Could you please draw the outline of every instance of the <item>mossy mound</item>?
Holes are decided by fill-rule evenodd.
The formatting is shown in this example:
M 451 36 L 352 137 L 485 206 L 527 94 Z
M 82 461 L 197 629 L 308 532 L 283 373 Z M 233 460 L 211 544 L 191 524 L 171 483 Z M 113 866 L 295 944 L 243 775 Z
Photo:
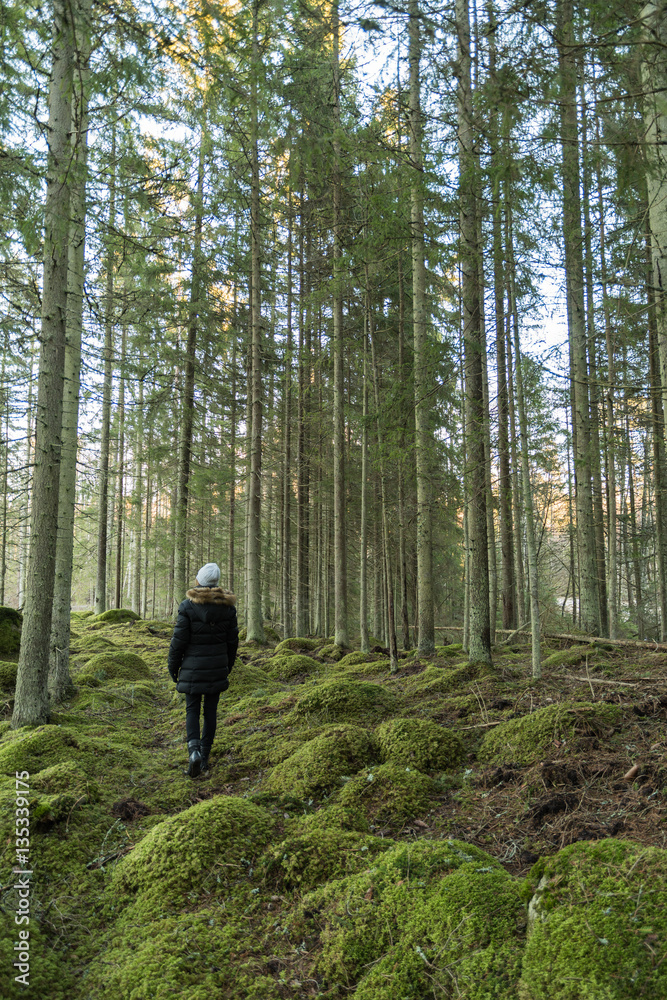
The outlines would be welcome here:
M 361 664 L 369 664 L 375 662 L 378 658 L 376 654 L 368 653 L 364 653 L 360 651 L 352 651 L 354 652 L 348 653 L 339 660 L 338 661 L 339 667 L 355 666 Z
M 17 653 L 20 648 L 21 633 L 23 618 L 20 612 L 13 608 L 4 606 L 0 606 L 0 655 L 13 654 Z
M 278 656 L 283 655 L 288 655 L 292 652 L 300 653 L 304 651 L 308 652 L 317 649 L 321 642 L 321 640 L 303 637 L 291 637 L 280 641 L 274 650 L 274 655 Z
M 56 951 L 47 940 L 33 910 L 29 913 L 29 924 L 15 924 L 15 908 L 6 900 L 9 912 L 0 911 L 0 964 L 3 970 L 2 1000 L 22 1000 L 27 996 L 48 998 L 52 1000 L 69 1000 L 74 995 L 75 985 L 72 971 L 63 952 Z M 25 944 L 27 933 L 30 946 L 23 952 L 13 946 Z M 29 976 L 22 982 L 17 982 L 15 977 L 23 975 L 27 972 Z M 15 961 L 26 968 L 14 967 Z M 20 961 L 22 956 L 28 958 L 26 963 Z
M 411 695 L 438 694 L 449 694 L 463 683 L 473 679 L 477 672 L 474 666 L 466 664 L 460 668 L 450 669 L 429 664 L 421 673 L 413 675 L 406 680 L 406 689 Z
M 203 890 L 229 889 L 236 883 L 246 881 L 252 861 L 266 844 L 274 825 L 274 820 L 268 812 L 255 804 L 237 797 L 219 796 L 199 803 L 153 827 L 132 852 L 120 861 L 113 873 L 110 888 L 111 897 L 122 905 L 128 896 L 135 897 L 147 913 L 154 913 L 156 905 L 162 913 L 169 907 L 184 902 L 191 894 Z
M 31 777 L 31 819 L 37 822 L 55 822 L 68 816 L 75 809 L 100 800 L 100 788 L 97 782 L 83 773 L 81 768 L 75 762 L 70 760 L 47 768 Z
M 342 823 L 359 828 L 366 828 L 366 821 L 372 825 L 403 823 L 428 810 L 434 787 L 433 780 L 415 769 L 391 762 L 362 770 L 347 781 L 337 796 L 335 808 L 340 811 Z
M 572 666 L 583 662 L 587 655 L 589 656 L 595 652 L 595 648 L 591 644 L 573 647 L 554 652 L 544 658 L 542 664 L 542 669 L 551 669 L 562 666 Z
M 16 682 L 18 664 L 15 662 L 8 662 L 4 661 L 0 663 L 0 688 L 7 689 L 14 689 Z
M 576 736 L 602 732 L 620 721 L 621 709 L 615 705 L 581 702 L 549 705 L 521 718 L 507 721 L 490 730 L 483 738 L 478 754 L 480 761 L 491 763 L 509 762 L 523 764 L 535 763 L 545 756 L 555 752 L 555 744 L 559 745 L 558 753 L 560 757 L 576 744 Z
M 102 623 L 115 624 L 136 621 L 140 620 L 140 615 L 130 609 L 120 608 L 114 608 L 94 616 L 93 622 L 98 623 Z
M 504 872 L 477 864 L 464 864 L 444 878 L 435 891 L 423 895 L 406 919 L 397 921 L 401 927 L 401 936 L 361 979 L 354 994 L 357 1000 L 422 1000 L 426 996 L 442 995 L 477 1000 L 516 1000 L 525 930 L 525 906 L 519 885 Z
M 266 672 L 261 668 L 251 664 L 246 664 L 237 660 L 229 677 L 229 687 L 224 696 L 225 700 L 235 700 L 249 695 L 262 696 L 274 693 L 280 689 L 280 685 Z
M 351 650 L 332 642 L 321 646 L 318 650 L 318 655 L 330 659 L 337 661 L 341 660 Z
M 98 653 L 113 650 L 117 650 L 120 648 L 111 640 L 98 634 L 88 633 L 77 638 L 70 646 L 70 655 L 75 658 L 82 663 Z
M 458 643 L 454 643 L 452 644 L 435 646 L 436 655 L 443 657 L 451 657 L 465 655 L 462 644 Z
M 419 841 L 409 843 L 399 843 L 375 859 L 375 863 L 362 873 L 332 882 L 306 895 L 303 902 L 304 913 L 317 913 L 316 932 L 320 938 L 322 949 L 315 962 L 314 972 L 322 977 L 326 985 L 343 982 L 349 991 L 368 975 L 372 965 L 392 951 L 409 935 L 411 951 L 426 946 L 432 953 L 427 965 L 420 956 L 419 975 L 413 986 L 406 982 L 407 993 L 393 991 L 391 997 L 406 996 L 412 1000 L 428 995 L 428 990 L 423 988 L 422 976 L 431 972 L 437 950 L 430 947 L 429 936 L 442 928 L 441 947 L 451 933 L 454 945 L 465 937 L 466 922 L 458 912 L 448 927 L 441 919 L 433 920 L 433 907 L 420 917 L 420 913 L 433 896 L 442 897 L 452 873 L 465 866 L 466 875 L 472 868 L 495 873 L 509 885 L 514 884 L 496 861 L 477 848 L 459 841 Z M 394 988 L 396 984 L 393 975 L 384 988 Z M 488 997 L 503 996 L 489 991 Z
M 139 765 L 140 759 L 135 752 L 122 743 L 116 743 L 108 737 L 90 736 L 67 726 L 45 725 L 34 729 L 22 729 L 6 734 L 0 742 L 0 774 L 13 774 L 17 771 L 27 770 L 32 774 L 69 761 L 76 761 L 84 774 L 105 774 L 108 767 L 122 763 L 125 772 Z
M 297 718 L 317 717 L 325 721 L 334 721 L 350 719 L 361 719 L 368 721 L 386 716 L 396 711 L 398 703 L 396 695 L 379 685 L 368 683 L 343 680 L 335 678 L 319 684 L 300 698 L 294 711 Z
M 87 678 L 102 680 L 109 679 L 132 680 L 143 680 L 151 678 L 150 671 L 145 661 L 139 656 L 132 652 L 118 652 L 98 653 L 85 663 L 85 667 L 77 677 L 78 683 L 86 683 Z
M 439 771 L 454 767 L 465 759 L 464 745 L 456 734 L 429 720 L 402 718 L 395 718 L 380 725 L 375 732 L 383 760 L 389 760 L 416 768 L 420 771 Z
M 637 998 L 660 1000 L 667 996 L 667 963 L 658 960 L 667 952 L 667 912 L 663 903 L 667 897 L 667 851 L 616 840 L 603 840 L 595 843 L 576 843 L 536 865 L 529 876 L 536 890 L 530 908 L 529 933 L 518 996 L 523 1000 L 633 1000 Z
M 353 725 L 329 726 L 323 733 L 308 741 L 282 763 L 273 768 L 265 784 L 266 790 L 275 794 L 292 794 L 303 799 L 332 790 L 341 784 L 343 778 L 353 775 L 363 767 L 377 759 L 377 746 L 371 732 Z
M 307 826 L 267 850 L 260 863 L 269 879 L 278 881 L 287 889 L 298 888 L 302 891 L 309 890 L 326 882 L 360 872 L 368 868 L 374 857 L 392 847 L 392 841 L 354 831 L 347 831 L 333 827 Z
M 273 678 L 282 681 L 288 681 L 297 676 L 313 674 L 321 669 L 321 664 L 310 656 L 293 653 L 288 654 L 276 655 L 266 660 L 263 665 L 264 670 Z

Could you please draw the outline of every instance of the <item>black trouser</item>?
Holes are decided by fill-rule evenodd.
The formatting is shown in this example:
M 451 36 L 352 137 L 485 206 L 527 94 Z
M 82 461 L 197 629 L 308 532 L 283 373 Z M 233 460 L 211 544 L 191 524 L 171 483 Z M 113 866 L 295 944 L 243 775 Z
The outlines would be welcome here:
M 215 735 L 217 723 L 217 709 L 220 693 L 209 694 L 186 694 L 186 732 L 188 741 L 200 739 L 200 721 L 201 699 L 204 698 L 204 721 L 201 741 L 203 746 L 210 749 Z

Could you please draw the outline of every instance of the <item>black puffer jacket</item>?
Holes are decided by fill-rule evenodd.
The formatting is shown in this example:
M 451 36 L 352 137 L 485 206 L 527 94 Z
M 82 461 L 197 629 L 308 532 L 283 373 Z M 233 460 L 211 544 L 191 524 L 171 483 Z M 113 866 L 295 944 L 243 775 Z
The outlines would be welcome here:
M 198 587 L 187 591 L 187 598 L 180 604 L 168 656 L 168 669 L 173 680 L 177 681 L 177 690 L 184 693 L 201 694 L 223 692 L 229 685 L 228 677 L 235 661 L 238 644 L 238 632 L 235 595 L 218 587 Z

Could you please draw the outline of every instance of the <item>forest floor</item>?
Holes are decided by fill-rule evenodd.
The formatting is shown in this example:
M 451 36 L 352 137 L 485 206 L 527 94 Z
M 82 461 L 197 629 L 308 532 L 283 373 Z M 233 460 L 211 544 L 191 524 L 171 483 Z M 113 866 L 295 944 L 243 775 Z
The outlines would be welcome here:
M 193 780 L 185 775 L 184 705 L 165 671 L 171 623 L 135 621 L 108 622 L 73 614 L 72 665 L 77 690 L 44 727 L 11 732 L 11 668 L 5 667 L 4 720 L 0 727 L 0 980 L 11 975 L 16 934 L 15 771 L 30 771 L 31 824 L 31 997 L 139 1000 L 176 996 L 194 1000 L 280 1000 L 313 997 L 424 1000 L 427 996 L 491 1000 L 620 1000 L 667 997 L 667 731 L 667 652 L 599 642 L 545 639 L 542 681 L 531 681 L 529 644 L 495 647 L 493 670 L 469 663 L 457 642 L 443 643 L 429 659 L 402 653 L 398 672 L 391 675 L 386 651 L 349 652 L 324 639 L 273 641 L 264 647 L 242 642 L 229 689 L 221 700 L 211 771 Z M 541 921 L 527 915 L 527 903 L 536 912 L 543 893 Z M 14 981 L 3 997 L 24 995 Z M 596 946 L 575 945 L 587 936 Z

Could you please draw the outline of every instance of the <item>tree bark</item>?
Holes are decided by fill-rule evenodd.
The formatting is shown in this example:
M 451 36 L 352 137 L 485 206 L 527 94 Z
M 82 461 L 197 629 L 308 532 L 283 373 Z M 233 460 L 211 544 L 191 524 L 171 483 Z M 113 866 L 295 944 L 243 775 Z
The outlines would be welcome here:
M 49 718 L 48 678 L 51 628 L 55 575 L 66 336 L 68 249 L 70 215 L 72 90 L 74 61 L 73 28 L 69 7 L 60 0 L 54 0 L 52 65 L 49 85 L 48 160 L 45 210 L 44 253 L 40 364 L 39 368 L 30 552 L 25 609 L 12 724 L 12 728 L 46 723 Z

